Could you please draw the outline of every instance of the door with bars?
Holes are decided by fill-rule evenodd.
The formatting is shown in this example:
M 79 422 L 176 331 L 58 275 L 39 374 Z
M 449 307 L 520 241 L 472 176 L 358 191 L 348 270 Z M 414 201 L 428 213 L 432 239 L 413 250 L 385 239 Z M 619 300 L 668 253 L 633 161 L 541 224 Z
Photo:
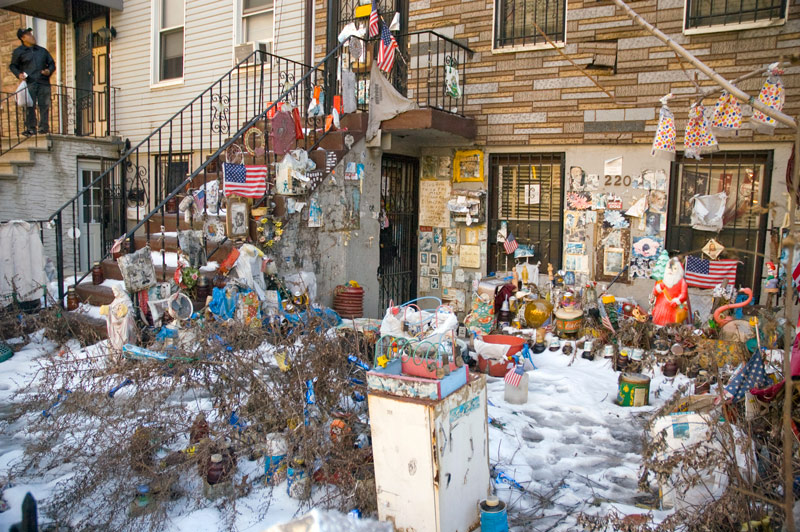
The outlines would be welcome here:
M 380 242 L 380 264 L 378 274 L 380 289 L 380 308 L 388 308 L 390 300 L 396 304 L 405 302 L 415 298 L 417 291 L 417 255 L 418 227 L 419 163 L 416 159 L 403 156 L 383 154 L 381 166 L 381 219 Z
M 564 153 L 519 153 L 515 154 L 491 154 L 489 161 L 488 271 L 509 270 L 514 264 L 513 255 L 506 255 L 503 244 L 497 242 L 497 232 L 503 221 L 507 222 L 508 232 L 514 236 L 520 245 L 531 245 L 534 249 L 534 262 L 541 261 L 542 271 L 546 271 L 546 265 L 551 262 L 555 269 L 559 269 L 562 261 L 564 162 Z
M 700 161 L 685 159 L 679 154 L 671 169 L 669 208 L 667 222 L 666 248 L 671 255 L 679 253 L 701 257 L 703 246 L 713 237 L 727 249 L 720 258 L 736 258 L 741 261 L 737 269 L 736 285 L 753 289 L 754 299 L 758 301 L 762 281 L 761 276 L 763 268 L 768 216 L 765 209 L 754 209 L 754 207 L 766 207 L 770 194 L 771 172 L 773 161 L 773 151 L 744 152 L 723 151 L 706 155 Z M 691 222 L 693 207 L 692 196 L 715 194 L 724 192 L 727 198 L 723 216 L 723 229 L 717 234 L 693 229 Z

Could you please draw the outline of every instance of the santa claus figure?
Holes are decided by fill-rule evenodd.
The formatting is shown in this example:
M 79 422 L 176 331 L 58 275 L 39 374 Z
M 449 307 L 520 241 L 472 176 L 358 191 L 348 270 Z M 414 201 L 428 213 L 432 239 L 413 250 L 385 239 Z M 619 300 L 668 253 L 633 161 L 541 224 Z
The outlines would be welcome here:
M 684 270 L 677 258 L 671 258 L 665 268 L 663 279 L 656 282 L 651 297 L 653 323 L 660 326 L 675 323 L 685 322 L 691 314 L 687 284 L 684 278 Z

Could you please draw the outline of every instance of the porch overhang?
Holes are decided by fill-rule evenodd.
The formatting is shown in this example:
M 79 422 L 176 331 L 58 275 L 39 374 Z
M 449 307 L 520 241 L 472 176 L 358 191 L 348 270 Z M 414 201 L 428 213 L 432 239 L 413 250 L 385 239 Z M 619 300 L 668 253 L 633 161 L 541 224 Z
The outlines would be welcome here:
M 60 23 L 69 23 L 69 4 L 72 0 L 0 0 L 0 8 Z M 123 11 L 123 0 L 81 0 L 85 2 L 98 5 L 119 11 Z
M 424 143 L 435 142 L 446 142 L 456 140 L 474 140 L 477 132 L 476 124 L 474 119 L 430 108 L 423 108 L 404 112 L 394 118 L 382 122 L 381 129 L 385 132 L 400 135 L 412 136 L 415 141 Z

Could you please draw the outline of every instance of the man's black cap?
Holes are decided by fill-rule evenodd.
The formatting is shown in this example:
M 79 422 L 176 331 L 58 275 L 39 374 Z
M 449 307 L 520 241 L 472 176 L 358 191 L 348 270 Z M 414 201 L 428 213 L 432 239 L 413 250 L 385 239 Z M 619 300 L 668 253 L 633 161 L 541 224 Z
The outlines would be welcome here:
M 21 40 L 22 36 L 26 33 L 34 31 L 33 30 L 33 29 L 29 27 L 30 28 L 22 28 L 18 29 L 17 34 L 17 38 Z

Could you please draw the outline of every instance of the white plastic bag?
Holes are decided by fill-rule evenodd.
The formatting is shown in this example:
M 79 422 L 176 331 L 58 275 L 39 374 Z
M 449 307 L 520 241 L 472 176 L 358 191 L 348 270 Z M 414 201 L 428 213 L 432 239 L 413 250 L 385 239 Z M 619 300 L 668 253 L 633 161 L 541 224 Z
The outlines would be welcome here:
M 692 228 L 698 230 L 718 232 L 723 228 L 723 217 L 727 201 L 727 196 L 725 192 L 720 193 L 709 195 L 696 195 L 691 198 L 693 205 L 693 210 L 691 216 L 691 220 Z
M 27 86 L 27 82 L 23 80 L 19 85 L 15 94 L 16 102 L 18 106 L 23 107 L 33 107 L 34 104 L 31 96 Z

